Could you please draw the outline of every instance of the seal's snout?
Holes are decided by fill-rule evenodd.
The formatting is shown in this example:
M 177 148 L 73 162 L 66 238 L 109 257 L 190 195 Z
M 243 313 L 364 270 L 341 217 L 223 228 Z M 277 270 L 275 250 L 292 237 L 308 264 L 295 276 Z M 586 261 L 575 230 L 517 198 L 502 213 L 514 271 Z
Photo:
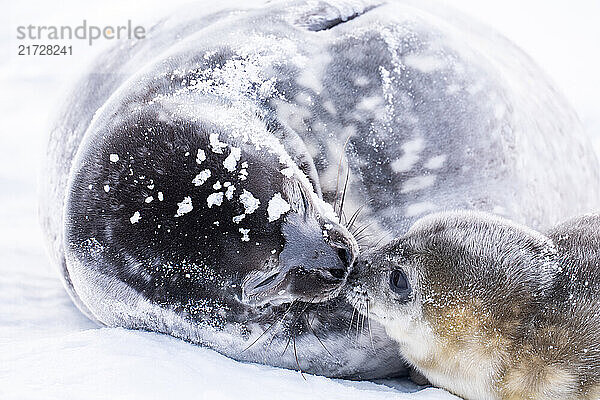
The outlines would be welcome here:
M 329 244 L 334 250 L 341 265 L 341 266 L 337 263 L 324 266 L 334 278 L 345 279 L 352 272 L 358 257 L 358 247 L 351 237 L 340 229 L 332 228 L 327 233 L 329 240 Z
M 282 227 L 283 232 L 286 239 L 284 247 L 278 258 L 276 267 L 268 270 L 257 271 L 247 278 L 243 285 L 242 298 L 244 302 L 257 305 L 268 303 L 276 304 L 296 300 L 308 302 L 321 302 L 337 296 L 345 284 L 357 258 L 357 247 L 350 235 L 345 232 L 343 228 L 332 223 L 325 223 L 321 224 L 316 220 L 292 214 L 288 216 Z
M 257 271 L 246 279 L 243 285 L 243 300 L 248 303 L 260 305 L 266 303 L 279 304 L 297 299 L 302 301 L 313 302 L 319 302 L 333 297 L 345 283 L 356 257 L 352 248 L 338 243 L 329 243 L 321 238 L 299 237 L 293 242 L 287 243 L 279 258 L 277 269 L 266 271 Z
M 332 281 L 345 281 L 351 270 L 355 258 L 354 253 L 351 248 L 344 244 L 331 243 L 329 249 L 326 244 L 317 243 L 313 252 L 312 257 L 307 257 L 303 260 L 292 260 L 292 263 L 296 263 L 300 267 L 307 271 L 313 271 L 319 273 L 326 279 Z

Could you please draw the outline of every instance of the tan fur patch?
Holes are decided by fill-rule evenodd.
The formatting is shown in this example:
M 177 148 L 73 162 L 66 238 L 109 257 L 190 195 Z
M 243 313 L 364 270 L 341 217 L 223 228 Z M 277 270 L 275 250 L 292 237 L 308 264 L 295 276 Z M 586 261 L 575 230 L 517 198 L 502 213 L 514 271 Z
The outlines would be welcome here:
M 565 368 L 554 365 L 546 365 L 541 359 L 534 359 L 523 363 L 508 371 L 500 383 L 500 391 L 502 394 L 502 398 L 513 399 L 550 400 L 558 399 L 565 400 L 578 398 L 578 386 L 577 377 Z
M 488 313 L 483 312 L 483 305 L 475 299 L 445 307 L 430 307 L 427 313 L 430 324 L 439 343 L 437 348 L 431 353 L 431 357 L 416 363 L 418 367 L 426 371 L 425 375 L 434 383 L 443 386 L 458 395 L 469 398 L 496 398 L 497 388 L 495 383 L 508 357 L 508 349 L 510 342 L 493 324 Z

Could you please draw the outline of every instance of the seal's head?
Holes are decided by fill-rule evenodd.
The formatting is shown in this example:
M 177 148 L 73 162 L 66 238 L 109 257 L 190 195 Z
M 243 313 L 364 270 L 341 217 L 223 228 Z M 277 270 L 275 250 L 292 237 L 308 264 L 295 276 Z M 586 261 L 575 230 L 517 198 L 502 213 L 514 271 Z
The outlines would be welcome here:
M 311 303 L 326 301 L 338 295 L 355 260 L 358 246 L 346 229 L 337 223 L 333 211 L 316 195 L 311 182 L 291 159 L 273 131 L 279 129 L 254 113 L 249 115 L 215 100 L 202 108 L 203 100 L 190 100 L 176 104 L 159 101 L 121 113 L 122 117 L 97 121 L 73 166 L 65 210 L 65 237 L 68 271 L 78 294 L 96 318 L 105 323 L 123 325 L 124 321 L 150 318 L 131 297 L 140 296 L 154 306 L 175 311 L 179 315 L 219 327 L 231 323 L 248 321 L 252 309 L 296 301 Z M 120 295 L 108 306 L 103 298 L 110 292 L 114 297 L 116 284 L 133 295 Z M 102 284 L 93 285 L 89 280 L 92 275 L 102 276 Z M 96 286 L 94 292 L 83 288 Z M 127 305 L 115 306 L 117 300 Z
M 553 276 L 555 251 L 551 240 L 541 234 L 503 219 L 486 214 L 473 212 L 449 212 L 429 215 L 413 225 L 406 235 L 377 250 L 364 254 L 352 278 L 354 289 L 348 295 L 355 302 L 363 298 L 369 301 L 369 309 L 373 316 L 387 324 L 398 325 L 398 329 L 410 329 L 411 321 L 421 321 L 430 325 L 448 325 L 449 321 L 443 314 L 449 307 L 459 307 L 477 304 L 478 313 L 493 311 L 491 306 L 503 302 L 531 300 L 550 284 Z
M 348 297 L 358 310 L 368 314 L 383 325 L 390 336 L 398 342 L 401 354 L 433 383 L 446 388 L 466 398 L 495 398 L 493 382 L 501 380 L 505 364 L 512 356 L 512 348 L 527 329 L 527 325 L 547 302 L 553 279 L 559 268 L 553 243 L 545 236 L 529 229 L 487 214 L 468 212 L 437 213 L 423 218 L 413 225 L 406 235 L 377 250 L 363 255 L 352 278 Z

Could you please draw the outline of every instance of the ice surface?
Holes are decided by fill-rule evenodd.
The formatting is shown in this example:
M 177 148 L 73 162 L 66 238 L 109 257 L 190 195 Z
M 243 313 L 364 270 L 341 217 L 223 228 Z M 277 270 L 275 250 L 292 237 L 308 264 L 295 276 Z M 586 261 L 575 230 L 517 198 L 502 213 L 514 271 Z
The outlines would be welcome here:
M 177 3 L 187 3 L 187 0 L 168 2 L 152 0 L 141 10 L 138 3 L 113 0 L 93 3 L 71 0 L 60 3 L 27 1 L 2 3 L 1 48 L 5 51 L 0 58 L 0 105 L 2 133 L 0 139 L 0 399 L 241 399 L 450 399 L 454 397 L 436 388 L 415 392 L 418 388 L 406 381 L 380 383 L 343 381 L 308 375 L 304 378 L 297 372 L 251 364 L 238 363 L 213 352 L 164 335 L 98 327 L 77 310 L 64 290 L 46 255 L 37 221 L 36 175 L 49 120 L 53 115 L 65 88 L 72 82 L 77 70 L 89 62 L 91 55 L 103 49 L 100 42 L 92 46 L 76 44 L 73 56 L 44 58 L 16 56 L 15 26 L 31 24 L 79 24 L 84 17 L 98 25 L 117 24 L 132 19 L 134 24 L 144 22 L 149 16 L 162 14 Z M 453 4 L 499 29 L 527 51 L 541 64 L 576 107 L 589 133 L 595 135 L 595 142 L 600 148 L 600 115 L 596 92 L 600 87 L 599 25 L 595 20 L 600 13 L 598 2 L 578 3 L 576 8 L 572 2 L 532 0 L 525 4 L 518 0 L 499 1 L 494 4 L 472 0 L 452 0 Z

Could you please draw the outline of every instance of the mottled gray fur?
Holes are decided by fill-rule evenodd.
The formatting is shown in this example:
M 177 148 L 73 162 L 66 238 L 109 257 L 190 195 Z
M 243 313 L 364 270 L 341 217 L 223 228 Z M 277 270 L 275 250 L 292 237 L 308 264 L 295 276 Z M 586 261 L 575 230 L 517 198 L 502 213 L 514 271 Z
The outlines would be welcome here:
M 393 375 L 404 371 L 380 325 L 372 324 L 373 339 L 356 333 L 351 308 L 340 297 L 333 299 L 338 265 L 352 262 L 357 238 L 364 247 L 401 234 L 420 216 L 433 211 L 462 208 L 492 211 L 538 228 L 552 225 L 556 220 L 590 209 L 600 196 L 596 162 L 575 115 L 544 77 L 542 72 L 512 44 L 458 16 L 453 25 L 425 2 L 297 1 L 252 7 L 239 6 L 208 13 L 203 5 L 191 6 L 149 28 L 145 39 L 120 43 L 102 55 L 73 89 L 50 135 L 41 206 L 42 223 L 54 263 L 59 267 L 67 288 L 81 310 L 103 324 L 163 332 L 214 348 L 234 358 L 337 376 L 365 378 Z M 236 175 L 236 200 L 208 207 L 207 197 L 230 177 L 222 164 L 236 146 L 252 172 L 246 181 Z M 228 149 L 221 154 L 212 152 L 207 160 L 214 174 L 206 184 L 195 187 L 192 180 L 204 167 L 188 154 L 210 145 L 210 133 L 217 133 Z M 237 199 L 244 185 L 262 204 L 238 226 L 231 220 L 245 209 Z M 278 192 L 295 207 L 274 222 L 268 220 L 267 202 Z M 246 128 L 271 143 L 258 151 L 238 136 Z M 279 153 L 297 165 L 293 178 L 282 177 Z M 195 211 L 178 218 L 178 203 L 189 196 Z M 341 224 L 323 210 L 321 196 L 341 213 Z M 257 287 L 269 296 L 249 305 L 247 294 Z M 343 226 L 359 208 L 352 230 L 354 239 Z M 167 189 L 164 202 L 157 200 L 158 183 Z M 291 244 L 311 250 L 305 254 L 289 251 Z M 113 151 L 121 155 L 118 162 L 107 161 Z M 290 275 L 300 267 L 310 273 Z

